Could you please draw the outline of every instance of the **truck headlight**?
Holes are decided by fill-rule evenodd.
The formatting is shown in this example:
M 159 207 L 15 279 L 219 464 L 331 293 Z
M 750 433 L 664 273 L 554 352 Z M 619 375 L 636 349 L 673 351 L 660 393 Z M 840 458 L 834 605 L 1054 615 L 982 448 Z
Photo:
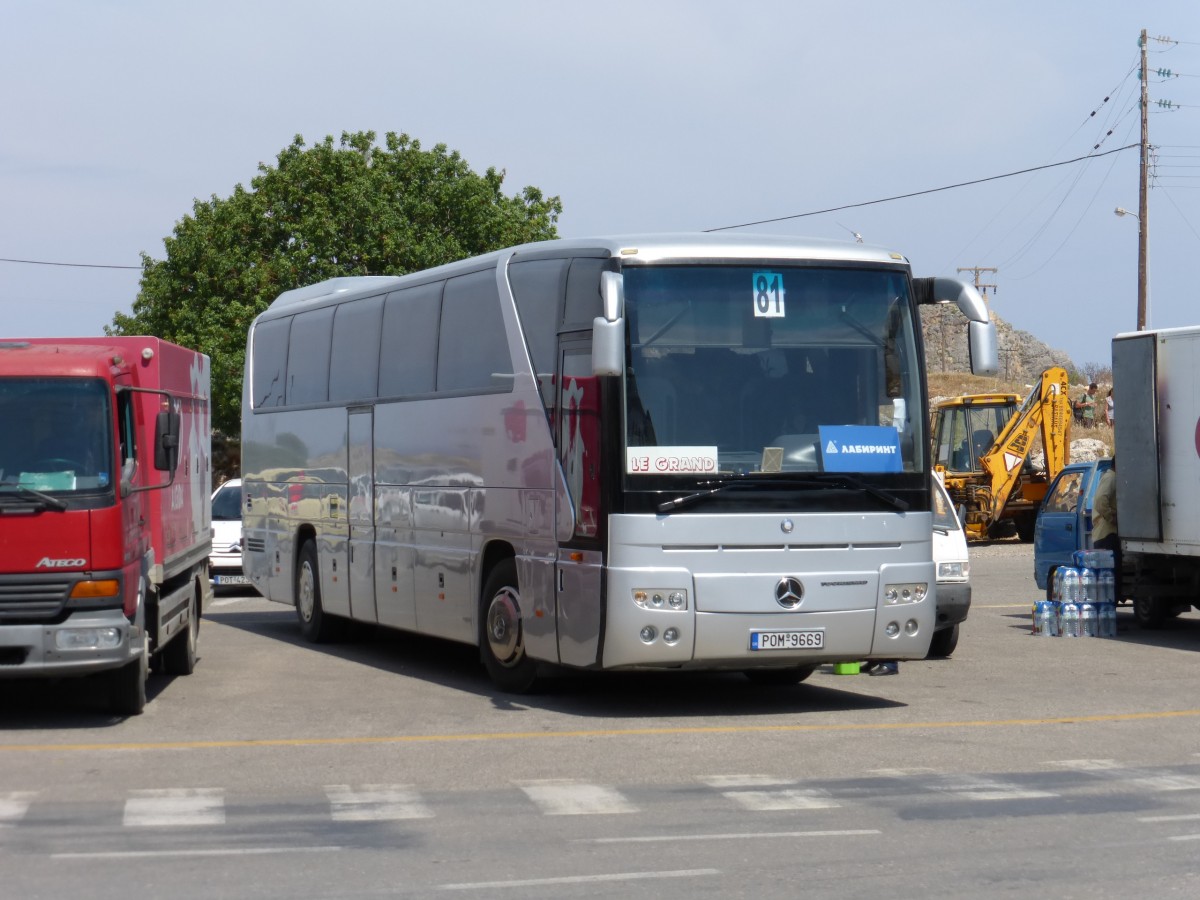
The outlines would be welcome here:
M 955 562 L 939 562 L 937 570 L 937 581 L 966 581 L 969 577 L 969 562 L 965 561 L 957 561 Z
M 80 628 L 62 629 L 55 632 L 55 645 L 58 650 L 114 649 L 121 645 L 122 639 L 121 629 L 114 627 L 99 627 L 97 628 Z

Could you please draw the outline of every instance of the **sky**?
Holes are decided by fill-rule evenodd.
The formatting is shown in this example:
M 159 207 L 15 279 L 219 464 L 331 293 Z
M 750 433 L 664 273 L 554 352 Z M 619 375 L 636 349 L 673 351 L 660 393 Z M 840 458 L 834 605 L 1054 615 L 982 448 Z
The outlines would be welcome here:
M 399 132 L 458 151 L 476 171 L 503 169 L 509 195 L 530 184 L 562 199 L 561 237 L 698 230 L 776 219 L 740 231 L 855 240 L 904 253 L 917 275 L 975 276 L 958 268 L 996 268 L 979 276 L 998 316 L 1068 355 L 1077 366 L 1109 362 L 1111 336 L 1136 329 L 1139 220 L 1113 211 L 1139 208 L 1139 151 L 1140 115 L 1138 100 L 1139 33 L 1149 32 L 1149 134 L 1155 163 L 1148 196 L 1149 326 L 1200 324 L 1193 264 L 1200 256 L 1200 5 L 1193 0 L 1130 2 L 810 2 L 806 0 L 612 0 L 602 5 L 548 0 L 417 2 L 374 0 L 205 0 L 0 0 L 0 274 L 0 337 L 97 335 L 138 296 L 141 254 L 163 258 L 165 238 L 198 200 L 229 196 L 300 134 L 308 143 L 354 131 Z M 1089 156 L 1093 158 L 1011 177 L 997 176 Z

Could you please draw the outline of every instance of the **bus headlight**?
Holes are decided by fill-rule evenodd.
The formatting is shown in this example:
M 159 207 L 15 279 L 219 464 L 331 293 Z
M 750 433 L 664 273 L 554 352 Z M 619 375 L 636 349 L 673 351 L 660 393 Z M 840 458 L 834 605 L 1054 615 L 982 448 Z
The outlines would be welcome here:
M 903 583 L 901 584 L 885 584 L 884 589 L 884 599 L 885 605 L 896 605 L 922 602 L 928 594 L 928 583 Z
M 638 589 L 632 590 L 633 601 L 641 608 L 652 610 L 667 610 L 682 611 L 688 608 L 687 591 L 676 589 Z

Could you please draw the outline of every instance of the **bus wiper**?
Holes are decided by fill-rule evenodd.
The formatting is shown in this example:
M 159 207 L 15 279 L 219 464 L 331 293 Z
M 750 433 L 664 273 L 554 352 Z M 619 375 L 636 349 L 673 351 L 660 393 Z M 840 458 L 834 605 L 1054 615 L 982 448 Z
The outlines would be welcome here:
M 764 486 L 792 488 L 815 488 L 826 489 L 847 488 L 861 491 L 900 511 L 906 511 L 910 508 L 907 502 L 896 496 L 848 475 L 827 473 L 808 473 L 803 479 L 762 479 L 752 476 L 738 476 L 740 480 L 733 482 L 722 482 L 715 485 L 659 504 L 656 510 L 661 513 L 671 512 L 728 489 L 750 489 Z
M 908 502 L 897 496 L 874 486 L 850 475 L 841 473 L 814 473 L 811 477 L 818 480 L 822 483 L 841 486 L 859 490 L 891 506 L 899 511 L 903 512 L 909 509 Z
M 69 505 L 61 499 L 31 488 L 18 485 L 0 492 L 0 505 L 13 507 L 28 508 L 31 504 L 18 501 L 14 503 L 10 501 L 22 498 L 27 501 L 32 500 L 43 507 L 59 511 L 65 511 Z

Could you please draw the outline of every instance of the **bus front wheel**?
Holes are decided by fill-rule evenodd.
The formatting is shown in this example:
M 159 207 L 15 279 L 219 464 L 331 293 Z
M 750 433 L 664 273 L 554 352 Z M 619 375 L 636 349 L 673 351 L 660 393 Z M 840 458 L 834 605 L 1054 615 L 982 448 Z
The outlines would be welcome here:
M 302 635 L 311 643 L 327 643 L 336 641 L 344 635 L 344 621 L 330 615 L 322 607 L 318 556 L 315 543 L 308 539 L 302 546 L 295 573 L 294 586 L 295 605 Z
M 506 559 L 497 564 L 489 574 L 481 597 L 480 634 L 481 654 L 488 673 L 494 684 L 503 691 L 510 693 L 524 693 L 533 689 L 538 677 L 538 664 L 526 655 L 524 644 L 516 566 L 512 559 Z

